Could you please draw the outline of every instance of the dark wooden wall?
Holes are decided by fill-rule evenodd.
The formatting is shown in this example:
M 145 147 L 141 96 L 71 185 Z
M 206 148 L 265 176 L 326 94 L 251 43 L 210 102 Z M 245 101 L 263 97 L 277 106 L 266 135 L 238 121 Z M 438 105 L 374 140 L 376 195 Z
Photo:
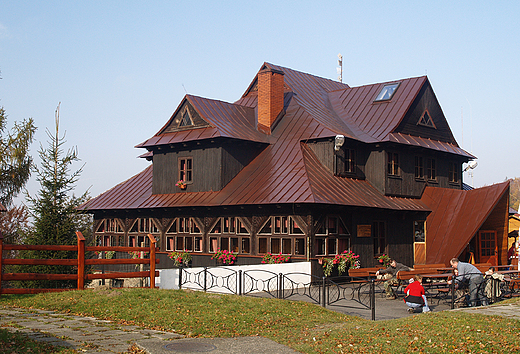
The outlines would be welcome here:
M 307 251 L 310 258 L 314 258 L 314 229 L 321 218 L 326 215 L 335 215 L 340 217 L 350 232 L 350 245 L 353 252 L 360 255 L 360 260 L 363 267 L 378 266 L 377 262 L 374 257 L 374 242 L 373 237 L 357 237 L 357 225 L 371 225 L 375 221 L 384 221 L 387 243 L 387 253 L 399 262 L 409 265 L 413 265 L 413 220 L 424 220 L 427 215 L 419 213 L 361 208 L 317 205 L 313 206 L 273 206 L 265 206 L 261 209 L 251 207 L 244 209 L 235 208 L 227 209 L 219 208 L 192 210 L 193 209 L 180 210 L 176 209 L 168 210 L 163 209 L 155 211 L 151 210 L 136 212 L 114 211 L 112 215 L 95 215 L 96 222 L 103 218 L 119 218 L 126 227 L 123 236 L 127 243 L 129 230 L 135 218 L 153 218 L 160 231 L 157 236 L 161 250 L 165 252 L 165 234 L 174 217 L 193 217 L 201 230 L 203 239 L 203 253 L 199 256 L 208 258 L 208 234 L 218 216 L 240 216 L 251 230 L 251 256 L 247 262 L 260 263 L 261 258 L 254 257 L 257 252 L 257 234 L 263 223 L 269 215 L 289 215 L 296 216 L 308 238 Z M 170 262 L 164 258 L 158 268 L 167 268 L 171 266 Z M 292 257 L 293 261 L 304 260 L 308 257 Z M 203 265 L 207 261 L 199 260 L 197 264 Z
M 332 174 L 334 171 L 334 141 L 331 139 L 324 140 L 316 141 L 311 141 L 307 143 L 307 144 L 313 152 L 324 167 L 326 167 Z
M 413 267 L 414 260 L 413 237 L 413 222 L 416 220 L 424 220 L 426 217 L 426 213 L 417 213 L 397 211 L 366 210 L 352 213 L 352 231 L 351 241 L 353 253 L 359 253 L 362 267 L 380 266 L 375 258 L 374 245 L 373 237 L 358 237 L 357 230 L 357 225 L 371 225 L 375 221 L 382 221 L 385 225 L 386 239 L 387 243 L 386 252 L 389 256 L 399 262 Z
M 214 147 L 212 148 L 187 150 L 183 151 L 173 151 L 160 154 L 154 152 L 153 163 L 153 194 L 164 194 L 182 192 L 175 184 L 178 180 L 179 176 L 178 169 L 178 158 L 183 157 L 193 157 L 193 183 L 188 186 L 189 192 L 195 192 L 216 190 L 220 190 L 222 185 L 222 169 L 221 171 L 222 152 L 220 147 Z
M 374 149 L 370 151 L 366 160 L 365 172 L 366 178 L 374 187 L 384 194 L 386 186 L 385 180 L 386 176 L 386 154 L 384 150 L 380 149 Z
M 260 153 L 265 145 L 261 144 L 228 139 L 216 139 L 204 145 L 191 144 L 175 150 L 169 147 L 164 147 L 154 152 L 153 159 L 153 194 L 163 194 L 184 192 L 174 185 L 179 180 L 178 161 L 179 157 L 191 157 L 193 162 L 192 183 L 188 185 L 187 191 L 191 192 L 214 191 L 220 190 L 240 172 L 242 168 L 246 165 Z

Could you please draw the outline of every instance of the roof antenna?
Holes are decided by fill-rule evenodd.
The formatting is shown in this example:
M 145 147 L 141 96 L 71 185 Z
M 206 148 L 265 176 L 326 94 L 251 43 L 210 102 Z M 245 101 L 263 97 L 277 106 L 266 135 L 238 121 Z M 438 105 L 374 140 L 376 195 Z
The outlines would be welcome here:
M 343 58 L 341 54 L 338 54 L 338 63 L 339 67 L 337 67 L 337 72 L 339 75 L 338 79 L 341 84 L 342 82 L 342 70 L 343 72 L 342 65 L 342 60 Z
M 182 86 L 186 94 L 188 94 L 188 93 L 183 83 Z

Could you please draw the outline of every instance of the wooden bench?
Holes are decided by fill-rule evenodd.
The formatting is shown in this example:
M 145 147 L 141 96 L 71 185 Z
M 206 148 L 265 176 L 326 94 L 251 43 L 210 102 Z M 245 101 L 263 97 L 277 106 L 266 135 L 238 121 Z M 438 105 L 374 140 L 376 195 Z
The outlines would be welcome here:
M 404 280 L 408 281 L 409 279 L 414 277 L 416 275 L 421 274 L 421 275 L 425 274 L 429 274 L 433 272 L 436 273 L 436 268 L 434 269 L 415 269 L 408 271 L 399 271 L 396 276 L 398 280 Z
M 414 270 L 419 270 L 423 269 L 432 270 L 436 270 L 440 268 L 444 268 L 447 267 L 443 264 L 439 263 L 440 264 L 418 264 L 414 265 Z
M 347 274 L 351 277 L 356 278 L 370 278 L 370 277 L 375 275 L 375 271 L 376 272 L 381 268 L 375 267 L 368 267 L 366 268 L 349 269 Z

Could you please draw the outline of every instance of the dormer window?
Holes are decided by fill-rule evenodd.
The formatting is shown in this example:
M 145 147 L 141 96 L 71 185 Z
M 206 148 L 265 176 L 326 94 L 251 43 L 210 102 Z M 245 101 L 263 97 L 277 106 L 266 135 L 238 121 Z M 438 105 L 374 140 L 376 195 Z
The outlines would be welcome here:
M 375 100 L 375 102 L 391 100 L 399 85 L 399 83 L 394 83 L 392 84 L 388 84 L 384 86 L 378 95 Z
M 428 111 L 426 110 L 423 114 L 419 120 L 417 124 L 420 125 L 433 128 L 436 129 L 435 125 Z

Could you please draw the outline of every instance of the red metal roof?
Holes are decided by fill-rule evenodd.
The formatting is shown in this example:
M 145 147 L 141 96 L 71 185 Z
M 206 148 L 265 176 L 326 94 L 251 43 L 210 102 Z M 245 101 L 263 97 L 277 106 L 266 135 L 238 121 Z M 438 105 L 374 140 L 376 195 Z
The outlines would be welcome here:
M 352 88 L 339 82 L 266 63 L 264 65 L 284 72 L 285 92 L 285 113 L 270 135 L 259 133 L 255 127 L 255 109 L 257 102 L 257 93 L 253 91 L 255 79 L 241 99 L 234 104 L 188 95 L 184 97 L 210 126 L 156 135 L 138 146 L 151 149 L 153 146 L 220 137 L 248 140 L 270 144 L 219 192 L 177 193 L 170 195 L 152 195 L 152 167 L 148 168 L 134 177 L 86 203 L 83 209 L 124 209 L 191 206 L 263 204 L 278 203 L 319 203 L 362 206 L 388 209 L 429 211 L 419 200 L 385 197 L 366 181 L 335 177 L 319 163 L 311 151 L 301 144 L 309 139 L 332 137 L 339 134 L 368 143 L 385 141 L 410 145 L 415 145 L 470 157 L 465 151 L 453 145 L 392 132 L 398 125 L 423 84 L 427 81 L 426 77 L 400 80 L 400 86 L 391 101 L 373 105 L 374 98 L 385 83 Z M 177 110 L 185 103 L 184 99 Z
M 162 134 L 158 134 L 135 147 L 149 147 L 159 145 L 166 145 L 175 143 L 220 137 L 224 137 L 269 143 L 269 136 L 259 132 L 255 127 L 255 113 L 253 108 L 190 95 L 186 95 L 185 98 L 193 107 L 198 113 L 210 126 Z M 168 122 L 165 126 L 169 125 L 175 115 L 175 112 Z
M 476 157 L 455 145 L 450 143 L 429 139 L 424 138 L 401 133 L 391 133 L 382 141 L 392 142 L 402 144 L 417 146 L 434 150 L 455 154 L 466 157 L 470 159 L 476 159 Z
M 420 201 L 432 210 L 427 219 L 427 227 L 426 240 L 427 247 L 426 264 L 440 263 L 449 264 L 449 260 L 454 257 L 458 257 L 486 220 L 505 193 L 509 193 L 509 181 L 468 191 L 433 187 L 426 187 Z

